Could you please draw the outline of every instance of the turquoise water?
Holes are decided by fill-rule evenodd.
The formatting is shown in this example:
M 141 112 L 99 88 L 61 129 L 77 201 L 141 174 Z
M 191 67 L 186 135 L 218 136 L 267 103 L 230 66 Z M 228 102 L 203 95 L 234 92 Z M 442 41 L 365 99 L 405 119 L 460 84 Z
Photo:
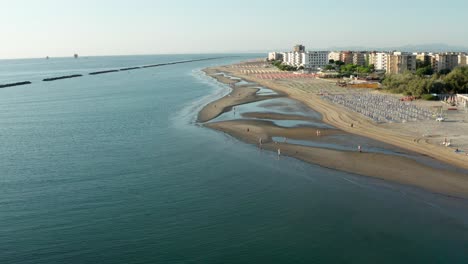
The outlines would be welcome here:
M 430 193 L 417 189 L 323 168 L 287 158 L 276 159 L 274 153 L 264 152 L 220 133 L 206 129 L 194 123 L 197 112 L 202 105 L 227 92 L 228 88 L 203 76 L 199 70 L 207 66 L 229 63 L 256 56 L 247 54 L 242 57 L 175 65 L 44 83 L 39 81 L 44 77 L 87 72 L 116 67 L 125 67 L 206 57 L 208 55 L 179 55 L 172 56 L 99 57 L 68 59 L 0 61 L 0 82 L 31 80 L 32 85 L 0 89 L 0 263 L 288 263 L 466 263 L 468 256 L 468 201 Z

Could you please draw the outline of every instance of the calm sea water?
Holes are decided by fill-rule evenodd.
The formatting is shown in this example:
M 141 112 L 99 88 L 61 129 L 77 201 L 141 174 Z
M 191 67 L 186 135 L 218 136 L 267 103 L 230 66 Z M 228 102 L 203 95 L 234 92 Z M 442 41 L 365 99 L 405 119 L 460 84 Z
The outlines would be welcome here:
M 229 63 L 257 56 L 252 55 L 223 59 L 78 78 L 47 83 L 39 82 L 44 77 L 205 57 L 209 55 L 180 55 L 170 56 L 98 57 L 74 59 L 28 60 L 0 61 L 0 83 L 33 80 L 33 85 L 0 89 L 0 263 L 305 263 L 466 263 L 468 259 L 468 201 L 323 168 L 287 158 L 277 160 L 273 153 L 264 152 L 220 133 L 201 127 L 194 123 L 197 112 L 202 105 L 226 92 L 227 88 L 205 77 L 200 71 L 203 67 Z

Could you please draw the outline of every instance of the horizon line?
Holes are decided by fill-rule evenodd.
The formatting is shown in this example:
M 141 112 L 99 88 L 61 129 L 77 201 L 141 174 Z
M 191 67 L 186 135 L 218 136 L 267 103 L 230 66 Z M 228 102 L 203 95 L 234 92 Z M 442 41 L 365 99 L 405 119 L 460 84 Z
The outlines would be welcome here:
M 81 55 L 77 53 L 78 57 L 77 59 L 83 58 L 98 57 L 114 57 L 137 56 L 147 56 L 170 55 L 207 55 L 214 54 L 212 55 L 221 54 L 253 54 L 268 53 L 268 51 L 243 51 L 245 52 L 237 51 L 233 51 L 231 52 L 209 52 L 191 53 L 187 52 L 187 53 L 183 52 L 179 53 L 144 53 L 138 54 L 140 53 L 132 54 L 117 54 L 95 55 Z M 32 57 L 22 57 L 4 58 L 0 58 L 0 61 L 7 60 L 17 60 L 40 59 L 46 59 L 47 57 L 50 59 L 56 59 L 75 58 L 72 54 L 71 56 L 54 56 Z

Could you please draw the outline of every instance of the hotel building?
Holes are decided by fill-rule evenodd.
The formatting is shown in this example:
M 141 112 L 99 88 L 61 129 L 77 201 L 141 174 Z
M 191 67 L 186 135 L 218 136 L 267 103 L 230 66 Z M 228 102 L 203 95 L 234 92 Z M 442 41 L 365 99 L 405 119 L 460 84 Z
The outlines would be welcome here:
M 310 52 L 303 53 L 302 56 L 303 56 L 302 65 L 305 69 L 316 70 L 325 67 L 329 62 L 329 52 L 327 51 L 308 51 Z

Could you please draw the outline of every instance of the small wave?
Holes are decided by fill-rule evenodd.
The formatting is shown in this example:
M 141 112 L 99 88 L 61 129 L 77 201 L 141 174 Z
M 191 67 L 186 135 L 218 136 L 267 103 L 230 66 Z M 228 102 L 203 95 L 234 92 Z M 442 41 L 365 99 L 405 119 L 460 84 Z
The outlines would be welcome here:
M 233 90 L 227 85 L 223 84 L 219 82 L 207 75 L 200 69 L 194 69 L 190 75 L 200 83 L 209 86 L 213 88 L 210 93 L 187 104 L 171 118 L 173 124 L 183 125 L 190 124 L 196 124 L 199 111 L 205 106 L 209 103 L 213 101 L 223 97 L 229 94 Z

